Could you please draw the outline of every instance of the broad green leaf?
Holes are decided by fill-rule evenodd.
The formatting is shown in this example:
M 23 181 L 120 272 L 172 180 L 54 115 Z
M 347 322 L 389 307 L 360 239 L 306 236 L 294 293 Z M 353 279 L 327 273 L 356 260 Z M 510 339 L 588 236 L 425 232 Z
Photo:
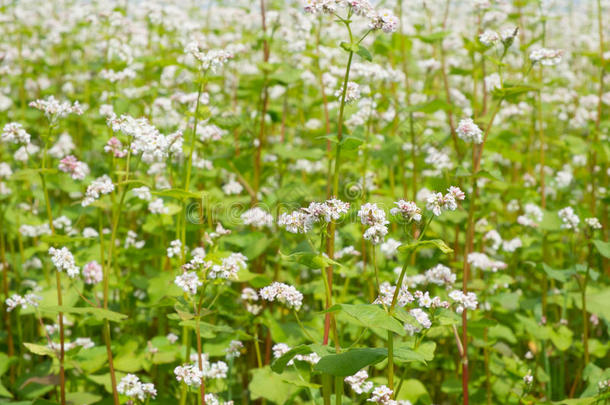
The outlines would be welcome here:
M 436 348 L 436 343 L 432 342 L 424 342 L 415 349 L 411 344 L 398 346 L 394 350 L 394 359 L 399 362 L 412 362 L 417 361 L 426 364 L 426 362 L 433 360 L 434 356 L 434 352 Z
M 342 353 L 333 354 L 322 357 L 320 361 L 314 366 L 314 371 L 341 377 L 351 376 L 363 368 L 370 365 L 375 364 L 383 360 L 387 357 L 387 349 L 383 348 L 355 348 Z
M 370 62 L 373 59 L 371 53 L 363 46 L 362 45 L 358 45 L 356 53 L 361 57 L 366 60 Z
M 248 387 L 250 394 L 250 399 L 254 400 L 262 398 L 272 401 L 277 404 L 285 404 L 291 396 L 301 389 L 301 388 L 285 381 L 286 377 L 281 376 L 273 372 L 268 365 L 264 367 L 251 370 L 252 377 Z
M 45 356 L 56 357 L 56 354 L 54 350 L 46 346 L 41 345 L 32 343 L 23 343 L 24 346 L 31 352 L 37 355 Z
M 329 308 L 329 311 L 337 311 L 339 310 L 346 314 L 352 319 L 353 323 L 372 329 L 379 328 L 392 331 L 404 337 L 406 333 L 402 325 L 385 311 L 380 305 L 372 304 L 339 304 Z
M 127 318 L 127 315 L 112 311 L 103 308 L 91 307 L 79 307 L 57 306 L 46 306 L 39 308 L 41 312 L 54 313 L 59 313 L 89 315 L 94 317 L 95 319 L 100 320 L 108 319 L 109 321 L 116 322 L 121 322 Z
M 595 246 L 600 254 L 606 258 L 610 258 L 610 242 L 605 242 L 601 240 L 594 240 L 592 241 Z

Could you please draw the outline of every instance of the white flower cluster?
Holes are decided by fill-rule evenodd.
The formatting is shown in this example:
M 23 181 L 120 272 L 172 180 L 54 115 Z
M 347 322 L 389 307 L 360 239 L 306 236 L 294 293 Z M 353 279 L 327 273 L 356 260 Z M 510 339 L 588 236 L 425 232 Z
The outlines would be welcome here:
M 347 89 L 345 93 L 345 103 L 349 104 L 359 99 L 360 97 L 360 89 L 358 84 L 350 80 L 347 84 Z M 342 85 L 338 90 L 337 89 L 334 94 L 340 101 L 343 96 L 343 92 L 344 90 Z
M 103 175 L 92 182 L 87 188 L 85 197 L 80 204 L 84 207 L 88 206 L 100 197 L 101 194 L 108 194 L 112 192 L 115 188 L 113 183 L 111 179 L 108 175 Z
M 489 271 L 496 272 L 501 269 L 505 269 L 507 266 L 507 264 L 501 261 L 494 260 L 492 259 L 484 253 L 477 252 L 469 253 L 467 260 L 469 264 L 476 268 L 480 269 L 484 271 Z
M 182 382 L 189 386 L 198 387 L 200 386 L 203 378 L 203 372 L 199 368 L 197 364 L 185 364 L 181 366 L 177 366 L 174 370 L 174 373 L 176 377 L 177 381 Z
M 539 223 L 543 220 L 543 212 L 541 208 L 532 203 L 527 203 L 524 208 L 524 214 L 517 217 L 517 222 L 521 225 L 531 227 L 538 227 Z
M 182 245 L 181 240 L 177 239 L 170 242 L 170 247 L 167 248 L 167 258 L 171 258 L 175 256 L 179 256 L 181 252 Z
M 89 349 L 96 346 L 95 345 L 91 338 L 86 337 L 84 338 L 78 338 L 71 342 L 64 342 L 64 350 L 67 351 L 71 350 L 77 347 L 81 347 L 84 349 Z M 55 342 L 50 342 L 47 346 L 58 353 L 61 349 L 61 343 Z
M 303 0 L 303 6 L 305 11 L 312 14 L 322 13 L 335 14 L 339 7 L 350 7 L 354 14 L 361 16 L 369 20 L 368 27 L 373 30 L 380 29 L 387 33 L 395 32 L 398 28 L 399 20 L 389 9 L 376 10 L 368 0 Z
M 229 347 L 225 349 L 226 353 L 226 358 L 229 359 L 233 359 L 237 358 L 241 356 L 241 350 L 242 350 L 244 346 L 242 342 L 238 340 L 231 340 Z
M 281 214 L 278 220 L 278 225 L 285 228 L 288 232 L 295 233 L 306 233 L 310 231 L 314 224 L 322 221 L 328 223 L 339 219 L 344 214 L 348 212 L 349 208 L 349 204 L 337 199 L 333 198 L 323 203 L 314 202 L 310 203 L 308 207 L 289 213 L 285 213 Z
M 261 289 L 259 292 L 260 297 L 265 300 L 270 302 L 277 301 L 292 309 L 299 310 L 302 305 L 303 298 L 303 294 L 301 293 L 293 286 L 278 282 L 273 282 L 272 284 Z
M 365 230 L 363 237 L 365 240 L 369 240 L 375 245 L 381 243 L 388 232 L 387 225 L 390 221 L 387 221 L 385 212 L 374 203 L 363 204 L 357 214 L 360 219 L 362 224 L 370 227 Z
M 366 370 L 360 370 L 355 374 L 344 379 L 346 383 L 350 384 L 351 389 L 358 395 L 370 392 L 373 388 L 373 383 L 367 380 L 369 376 Z
M 16 294 L 11 295 L 10 297 L 6 298 L 5 302 L 7 309 L 7 313 L 19 306 L 24 309 L 29 306 L 36 307 L 38 306 L 39 302 L 42 298 L 39 296 L 30 293 L 23 296 Z
M 544 48 L 539 48 L 531 51 L 529 56 L 533 64 L 538 62 L 546 66 L 552 66 L 556 65 L 561 62 L 562 57 L 564 52 L 563 50 L 556 50 Z
M 199 139 L 204 143 L 210 141 L 216 141 L 220 140 L 222 136 L 226 134 L 226 131 L 222 129 L 215 125 L 211 124 L 212 125 L 206 125 L 198 127 L 196 132 Z
M 40 225 L 32 225 L 24 224 L 19 227 L 19 232 L 22 236 L 27 237 L 37 237 L 43 235 L 51 235 L 51 230 L 48 223 L 45 223 Z
M 143 248 L 145 244 L 145 241 L 143 240 L 138 241 L 137 238 L 138 238 L 138 234 L 134 231 L 132 230 L 128 230 L 127 235 L 125 239 L 124 246 L 125 249 L 132 247 L 139 249 Z
M 162 198 L 157 198 L 149 203 L 148 206 L 148 210 L 153 214 L 166 214 L 169 212 L 169 208 L 164 205 L 164 202 Z
M 479 35 L 479 41 L 483 44 L 487 46 L 494 45 L 501 41 L 505 46 L 510 46 L 512 43 L 518 32 L 518 28 L 505 28 L 499 33 L 495 31 L 491 30 L 486 30 Z
M 122 115 L 118 118 L 113 112 L 107 119 L 107 125 L 111 128 L 113 132 L 121 132 L 133 138 L 131 142 L 131 151 L 135 154 L 141 154 L 142 161 L 146 163 L 161 162 L 167 158 L 169 153 L 178 154 L 182 154 L 182 134 L 180 131 L 166 136 L 160 133 L 156 127 L 149 123 L 146 118 L 134 118 L 128 115 Z
M 466 309 L 475 310 L 478 305 L 477 297 L 475 293 L 469 292 L 465 294 L 459 290 L 454 290 L 449 293 L 449 297 L 458 304 L 456 311 L 459 315 Z
M 271 228 L 273 224 L 273 216 L 263 209 L 259 207 L 255 207 L 250 209 L 245 212 L 240 216 L 244 224 L 254 226 L 252 227 L 259 228 L 267 227 Z
M 65 247 L 58 249 L 50 247 L 48 252 L 51 256 L 51 260 L 54 265 L 59 272 L 65 270 L 70 278 L 74 278 L 79 275 L 79 268 L 76 266 L 74 258 L 71 252 Z
M 598 218 L 595 217 L 585 218 L 585 223 L 592 229 L 602 229 L 602 225 L 598 219 Z
M 421 209 L 417 206 L 415 202 L 411 201 L 400 200 L 393 203 L 397 205 L 397 207 L 391 209 L 390 213 L 397 216 L 400 215 L 408 222 L 413 221 L 419 222 L 422 217 L 421 213 Z
M 185 46 L 184 52 L 194 57 L 200 64 L 201 69 L 205 71 L 206 70 L 216 71 L 216 69 L 220 67 L 234 57 L 232 52 L 225 50 L 210 50 L 204 53 L 200 48 L 198 41 L 191 41 Z
M 476 124 L 472 119 L 468 118 L 460 121 L 456 130 L 458 137 L 467 142 L 478 144 L 481 144 L 483 141 L 483 132 Z
M 175 278 L 175 284 L 183 290 L 183 291 L 192 295 L 196 294 L 198 287 L 202 286 L 203 282 L 199 278 L 196 272 L 191 271 L 189 272 L 185 272 Z
M 98 283 L 103 280 L 103 271 L 102 267 L 98 262 L 94 260 L 89 262 L 83 266 L 82 271 L 82 275 L 86 284 L 93 285 Z
M 435 193 L 431 193 L 427 198 L 426 208 L 432 211 L 436 216 L 440 216 L 443 211 L 453 211 L 457 209 L 457 200 L 465 200 L 465 195 L 463 191 L 459 188 L 454 186 L 450 186 L 447 191 L 449 192 L 444 195 L 439 192 Z
M 258 315 L 262 310 L 262 306 L 255 303 L 260 299 L 257 293 L 254 289 L 247 287 L 242 290 L 241 299 L 244 303 L 246 310 L 250 313 L 254 315 Z
M 76 180 L 82 180 L 88 175 L 90 171 L 88 166 L 85 162 L 78 161 L 78 159 L 72 155 L 70 155 L 63 158 L 60 162 L 58 168 L 62 171 L 70 174 L 72 178 Z
M 15 122 L 11 122 L 4 125 L 1 137 L 1 142 L 10 142 L 16 144 L 21 144 L 28 145 L 30 142 L 30 134 L 26 132 L 26 131 L 21 124 Z
M 397 287 L 392 285 L 388 282 L 384 280 L 379 287 L 380 293 L 373 303 L 376 304 L 382 304 L 387 306 L 391 305 L 394 293 Z M 413 295 L 408 291 L 407 287 L 403 285 L 400 289 L 398 294 L 397 301 L 396 305 L 403 307 L 410 303 L 414 301 Z
M 154 384 L 150 383 L 145 383 L 141 382 L 137 376 L 133 374 L 128 374 L 120 380 L 116 387 L 118 392 L 121 394 L 140 401 L 145 401 L 148 397 L 155 398 L 157 394 Z
M 222 259 L 220 264 L 214 265 L 210 268 L 210 272 L 208 274 L 208 278 L 215 279 L 237 280 L 239 270 L 246 269 L 247 267 L 247 257 L 240 253 L 232 253 L 227 257 Z
M 44 112 L 48 120 L 52 122 L 69 114 L 81 115 L 83 111 L 77 100 L 73 105 L 66 101 L 60 102 L 51 95 L 46 100 L 40 99 L 36 100 L 29 103 L 29 106 L 35 108 Z
M 558 211 L 558 215 L 563 223 L 561 226 L 562 229 L 572 229 L 577 232 L 578 226 L 580 222 L 580 218 L 576 215 L 572 207 L 566 207 Z
M 306 362 L 313 365 L 318 363 L 321 358 L 317 353 L 314 352 L 306 355 L 300 354 L 296 355 L 287 363 L 288 367 L 293 365 L 295 360 Z M 282 356 L 286 353 L 291 350 L 291 347 L 286 344 L 282 343 L 278 343 L 272 347 L 273 355 L 276 359 Z
M 113 157 L 122 158 L 127 155 L 127 150 L 123 146 L 123 145 L 119 139 L 113 136 L 108 141 L 104 147 L 104 151 L 107 153 L 112 153 Z
M 437 265 L 427 270 L 424 275 L 428 283 L 437 284 L 435 285 L 451 287 L 455 283 L 456 279 L 456 275 L 452 272 L 450 268 L 441 264 L 437 264 Z

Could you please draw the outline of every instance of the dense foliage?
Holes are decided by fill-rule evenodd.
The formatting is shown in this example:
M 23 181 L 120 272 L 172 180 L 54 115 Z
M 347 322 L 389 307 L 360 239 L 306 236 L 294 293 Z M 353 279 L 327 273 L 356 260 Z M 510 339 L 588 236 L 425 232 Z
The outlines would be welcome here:
M 610 93 L 607 88 L 610 60 L 610 3 L 600 0 L 430 0 L 184 1 L 55 0 L 0 0 L 0 263 L 3 302 L 0 335 L 0 400 L 22 404 L 337 404 L 600 404 L 610 402 L 610 244 L 608 240 Z

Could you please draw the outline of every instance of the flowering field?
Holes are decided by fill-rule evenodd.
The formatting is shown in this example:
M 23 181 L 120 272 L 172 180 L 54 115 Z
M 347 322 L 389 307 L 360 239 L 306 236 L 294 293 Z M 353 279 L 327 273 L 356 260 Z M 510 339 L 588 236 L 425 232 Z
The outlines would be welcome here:
M 608 241 L 610 98 L 610 81 L 610 2 L 606 0 L 238 0 L 232 1 L 0 0 L 0 269 L 2 287 L 0 341 L 0 403 L 43 405 L 60 404 L 386 404 L 390 405 L 545 404 L 586 405 L 610 404 L 610 245 Z

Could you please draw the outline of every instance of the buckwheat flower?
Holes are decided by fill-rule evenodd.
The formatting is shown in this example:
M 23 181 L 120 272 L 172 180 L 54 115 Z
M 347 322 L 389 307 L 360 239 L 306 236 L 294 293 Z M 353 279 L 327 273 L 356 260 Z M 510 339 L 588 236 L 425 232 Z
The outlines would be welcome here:
M 226 184 L 222 186 L 222 188 L 223 192 L 227 195 L 235 195 L 239 194 L 243 191 L 243 187 L 239 182 L 234 179 L 230 179 Z
M 149 211 L 154 214 L 166 214 L 169 212 L 169 208 L 164 205 L 164 201 L 160 198 L 157 198 L 149 203 L 148 208 Z
M 213 72 L 233 58 L 234 56 L 232 52 L 224 50 L 210 50 L 206 52 L 201 51 L 199 43 L 195 41 L 192 41 L 187 44 L 184 51 L 195 58 L 199 63 L 201 70 L 210 70 Z
M 62 102 L 58 101 L 55 97 L 51 95 L 45 99 L 40 99 L 30 102 L 28 106 L 35 108 L 44 112 L 48 120 L 52 122 L 69 114 L 81 115 L 83 111 L 77 100 L 73 105 L 66 101 Z
M 177 335 L 173 333 L 168 333 L 170 334 L 166 335 L 167 340 L 172 344 L 176 343 L 177 339 L 178 341 L 178 337 Z
M 398 241 L 393 239 L 394 238 L 389 238 L 388 240 L 380 245 L 380 250 L 386 257 L 390 258 L 396 256 L 398 247 L 402 244 Z
M 262 288 L 259 292 L 260 297 L 265 300 L 270 302 L 277 301 L 292 309 L 299 310 L 302 305 L 303 295 L 294 287 L 283 283 L 273 282 L 272 284 L 266 287 Z
M 13 172 L 10 165 L 8 163 L 4 162 L 0 162 L 0 178 L 8 179 L 9 178 L 12 176 Z
M 75 149 L 75 145 L 70 135 L 66 133 L 62 133 L 58 138 L 56 142 L 48 151 L 49 155 L 55 158 L 60 159 L 68 155 Z
M 386 33 L 391 33 L 395 32 L 398 28 L 399 20 L 391 11 L 387 9 L 377 11 L 372 17 L 369 26 L 372 30 L 380 29 Z
M 245 287 L 247 288 L 242 289 L 241 295 L 241 299 L 245 301 L 258 301 L 259 298 L 257 292 L 253 289 L 249 287 Z
M 168 258 L 172 258 L 172 257 L 180 255 L 181 251 L 182 245 L 181 241 L 177 239 L 170 242 L 170 247 L 167 248 L 167 254 Z
M 144 401 L 148 397 L 156 398 L 157 392 L 152 383 L 142 383 L 138 377 L 133 374 L 128 374 L 124 377 L 123 377 L 117 385 L 117 390 L 119 393 L 140 401 Z
M 85 197 L 81 203 L 82 206 L 85 207 L 89 205 L 99 198 L 101 194 L 108 194 L 114 190 L 114 185 L 112 181 L 108 175 L 104 175 L 94 180 L 89 186 L 88 186 Z
M 531 373 L 531 370 L 528 370 L 528 372 L 523 378 L 524 383 L 529 386 L 530 385 L 533 383 L 533 379 L 534 379 Z
M 335 252 L 334 258 L 336 259 L 340 259 L 347 256 L 359 256 L 362 254 L 354 248 L 355 247 L 350 245 L 343 248 Z
M 396 288 L 397 287 L 392 285 L 386 281 L 387 282 L 382 282 L 379 288 L 380 289 L 380 293 L 373 303 L 376 304 L 382 304 L 387 306 L 391 305 Z M 403 307 L 410 303 L 414 301 L 414 296 L 410 293 L 405 285 L 400 288 L 397 300 L 397 306 Z
M 99 234 L 94 228 L 90 227 L 85 227 L 82 232 L 82 236 L 86 238 L 96 238 L 100 235 Z
M 366 402 L 372 402 L 382 404 L 389 404 L 392 400 L 393 391 L 385 385 L 381 385 L 373 389 L 371 397 Z
M 562 57 L 564 52 L 563 50 L 556 50 L 544 48 L 539 48 L 531 51 L 529 56 L 532 63 L 540 63 L 546 66 L 552 66 L 556 65 L 561 62 Z
M 573 229 L 577 231 L 580 220 L 578 216 L 574 212 L 573 207 L 566 207 L 558 211 L 558 215 L 563 223 L 561 226 L 562 229 Z
M 145 186 L 141 186 L 143 187 L 134 188 L 131 190 L 134 195 L 138 198 L 145 201 L 149 201 L 152 199 L 152 195 L 149 188 Z
M 196 272 L 190 271 L 192 272 L 185 272 L 175 278 L 175 284 L 183 290 L 183 291 L 192 295 L 196 294 L 198 287 L 202 286 L 203 282 L 199 278 Z
M 345 103 L 351 103 L 357 100 L 360 96 L 360 91 L 359 86 L 356 82 L 349 81 L 347 84 L 347 89 L 345 93 Z M 334 94 L 340 101 L 343 96 L 343 85 Z
M 78 159 L 72 155 L 70 155 L 63 158 L 60 162 L 58 168 L 62 171 L 70 174 L 72 178 L 76 180 L 82 180 L 90 173 L 89 168 L 87 164 L 83 162 L 78 161 Z
M 91 261 L 83 266 L 82 273 L 85 283 L 91 285 L 99 283 L 103 280 L 103 275 L 102 266 L 96 261 Z
M 481 144 L 483 141 L 483 131 L 476 125 L 472 119 L 467 118 L 460 121 L 456 130 L 458 137 L 465 141 L 470 143 Z
M 267 227 L 271 228 L 273 224 L 273 216 L 263 209 L 259 207 L 255 207 L 245 212 L 240 216 L 245 225 L 250 225 L 256 228 L 260 228 Z
M 272 347 L 273 355 L 275 359 L 279 358 L 292 349 L 285 343 L 279 343 L 277 344 L 276 344 Z
M 370 241 L 375 245 L 380 244 L 383 240 L 386 235 L 387 235 L 388 231 L 387 227 L 385 225 L 377 224 L 366 229 L 364 233 L 363 238 Z
M 66 272 L 70 278 L 75 278 L 79 273 L 79 268 L 76 266 L 74 258 L 72 254 L 66 247 L 62 247 L 61 249 L 57 249 L 51 246 L 48 251 L 51 256 L 51 260 L 54 265 L 59 272 L 66 271 Z
M 196 133 L 199 139 L 203 142 L 218 141 L 228 132 L 215 125 L 205 125 L 198 128 Z
M 467 261 L 474 267 L 485 271 L 489 271 L 496 272 L 500 269 L 505 269 L 507 266 L 507 264 L 503 262 L 494 260 L 488 257 L 485 253 L 473 252 L 468 255 Z
M 464 194 L 457 187 L 453 187 L 449 189 L 450 192 L 444 195 L 441 193 L 432 193 L 427 197 L 426 208 L 432 211 L 435 216 L 440 216 L 443 211 L 453 211 L 457 209 L 456 196 L 460 199 L 463 199 Z
M 367 0 L 347 0 L 346 2 L 351 8 L 354 14 L 366 17 L 370 16 L 374 9 L 370 2 Z
M 294 211 L 290 213 L 282 213 L 278 219 L 278 226 L 285 228 L 287 232 L 294 233 L 305 233 L 309 232 L 312 228 L 313 224 L 313 219 L 310 215 L 305 212 L 301 211 Z
M 229 347 L 225 349 L 227 359 L 233 359 L 237 358 L 241 356 L 241 350 L 242 350 L 244 346 L 242 342 L 238 340 L 232 340 L 229 345 Z
M 124 248 L 127 249 L 131 247 L 133 247 L 137 249 L 141 249 L 145 245 L 145 241 L 143 240 L 138 241 L 137 238 L 138 237 L 137 233 L 132 230 L 128 230 L 126 238 L 124 244 Z
M 502 244 L 502 239 L 499 233 L 495 230 L 490 230 L 483 236 L 483 240 L 486 241 L 491 241 L 491 248 L 494 252 L 498 250 Z
M 104 147 L 104 151 L 107 153 L 111 153 L 114 157 L 121 158 L 125 157 L 128 152 L 123 146 L 123 145 L 119 139 L 115 137 L 111 137 L 107 143 Z
M 381 209 L 374 203 L 364 203 L 361 207 L 357 214 L 360 219 L 362 224 L 367 226 L 380 225 L 385 225 L 388 223 L 385 212 Z
M 2 133 L 0 140 L 3 142 L 11 142 L 9 143 L 28 145 L 30 142 L 30 134 L 26 132 L 26 131 L 21 124 L 15 122 L 11 122 L 4 125 Z
M 38 306 L 39 302 L 42 298 L 34 294 L 27 294 L 23 297 L 17 294 L 13 294 L 13 295 L 6 299 L 5 303 L 7 307 L 7 312 L 10 312 L 19 306 L 24 309 L 29 306 L 36 307 Z
M 465 198 L 465 193 L 458 187 L 454 186 L 450 186 L 447 190 L 449 194 L 451 194 L 455 200 L 464 200 Z
M 511 253 L 515 251 L 523 246 L 522 240 L 518 237 L 516 237 L 508 241 L 503 241 L 502 244 L 502 249 L 506 252 Z
M 325 222 L 329 222 L 338 220 L 341 216 L 349 211 L 350 204 L 335 198 L 332 198 L 323 203 L 324 210 L 323 211 L 323 215 Z
M 585 223 L 592 229 L 602 229 L 602 225 L 599 220 L 595 217 L 585 218 Z
M 499 42 L 501 38 L 499 34 L 496 32 L 492 30 L 485 30 L 484 32 L 479 35 L 479 41 L 483 44 L 487 46 L 488 46 L 494 45 Z
M 520 215 L 517 219 L 518 223 L 524 226 L 534 227 L 538 227 L 539 223 L 543 220 L 543 212 L 539 207 L 531 203 L 527 203 L 524 208 L 524 215 Z
M 31 143 L 26 145 L 21 146 L 13 155 L 14 160 L 22 162 L 27 162 L 29 158 L 36 155 L 41 149 L 36 145 Z
M 478 305 L 477 297 L 475 293 L 469 292 L 465 294 L 459 290 L 454 290 L 449 293 L 449 298 L 458 303 L 456 310 L 457 313 L 460 314 L 466 309 L 475 310 Z
M 237 280 L 238 276 L 238 271 L 247 269 L 247 257 L 240 253 L 232 253 L 227 257 L 222 259 L 220 265 L 213 265 L 210 269 L 208 276 L 209 278 L 213 279 L 217 278 L 229 280 Z
M 502 87 L 502 81 L 500 75 L 496 73 L 492 73 L 492 74 L 485 76 L 484 80 L 486 88 L 488 91 L 492 91 L 496 89 L 501 89 Z
M 391 209 L 390 212 L 391 214 L 396 216 L 401 215 L 405 220 L 419 222 L 422 217 L 421 213 L 421 209 L 417 206 L 415 202 L 411 201 L 400 200 L 393 203 L 397 205 L 397 207 Z
M 373 383 L 367 380 L 369 376 L 366 370 L 360 370 L 355 374 L 351 376 L 345 378 L 344 381 L 349 384 L 351 388 L 355 393 L 359 395 L 365 393 L 367 393 L 371 391 L 373 387 Z
M 446 286 L 448 287 L 454 284 L 456 280 L 456 275 L 452 272 L 450 268 L 441 264 L 437 264 L 437 265 L 429 269 L 425 272 L 425 276 L 428 283 L 430 283 L 441 286 Z

